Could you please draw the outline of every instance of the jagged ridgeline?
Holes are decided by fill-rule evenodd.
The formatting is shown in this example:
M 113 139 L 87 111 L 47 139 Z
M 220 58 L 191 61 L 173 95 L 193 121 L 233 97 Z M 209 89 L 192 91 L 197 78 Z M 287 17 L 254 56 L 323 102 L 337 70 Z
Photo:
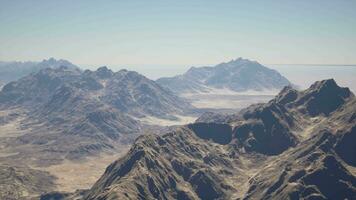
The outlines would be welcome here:
M 44 60 L 40 62 L 30 62 L 32 61 L 24 62 L 6 62 L 0 61 L 0 83 L 7 83 L 11 81 L 14 81 L 18 79 L 28 75 L 32 73 L 35 73 L 43 69 L 50 68 L 58 68 L 62 66 L 65 66 L 72 69 L 78 69 L 80 68 L 66 60 L 61 59 L 57 60 L 53 58 L 48 58 L 50 59 Z
M 269 103 L 253 105 L 236 114 L 230 115 L 222 115 L 209 113 L 198 119 L 196 123 L 179 127 L 175 130 L 163 135 L 148 135 L 140 136 L 135 142 L 127 155 L 114 162 L 108 167 L 103 175 L 82 198 L 87 199 L 225 199 L 356 199 L 356 99 L 349 89 L 340 87 L 332 80 L 325 80 L 314 83 L 308 90 L 299 91 L 286 87 L 273 99 Z

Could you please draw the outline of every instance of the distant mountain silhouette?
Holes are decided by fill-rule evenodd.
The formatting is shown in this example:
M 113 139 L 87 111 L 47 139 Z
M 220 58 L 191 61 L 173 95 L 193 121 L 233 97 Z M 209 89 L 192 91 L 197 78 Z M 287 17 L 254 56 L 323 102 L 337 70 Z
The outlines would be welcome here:
M 44 60 L 40 62 L 7 62 L 0 61 L 0 85 L 2 81 L 3 84 L 10 82 L 10 81 L 14 81 L 29 74 L 38 72 L 42 69 L 49 68 L 58 68 L 62 66 L 65 66 L 72 69 L 80 69 L 75 65 L 66 60 L 61 59 L 57 60 L 53 58 L 49 58 L 48 60 Z
M 179 94 L 184 93 L 204 92 L 208 92 L 214 89 L 227 89 L 238 92 L 250 90 L 255 90 L 259 91 L 264 90 L 274 90 L 283 88 L 285 86 L 290 85 L 290 82 L 276 71 L 268 68 L 262 65 L 257 62 L 248 60 L 248 59 L 239 58 L 226 63 L 222 63 L 212 67 L 193 67 L 183 74 L 177 76 L 166 78 L 161 78 L 157 80 L 158 83 Z

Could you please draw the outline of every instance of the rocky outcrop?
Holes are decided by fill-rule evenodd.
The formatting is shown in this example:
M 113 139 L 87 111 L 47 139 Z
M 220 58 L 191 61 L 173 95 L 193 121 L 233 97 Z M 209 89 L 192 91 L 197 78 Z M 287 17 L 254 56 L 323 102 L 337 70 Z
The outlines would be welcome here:
M 46 172 L 41 171 L 32 169 L 27 166 L 11 166 L 7 164 L 2 163 L 0 166 L 0 199 L 7 199 L 11 200 L 20 199 L 29 199 L 44 192 L 49 192 L 55 188 L 54 183 L 54 177 L 50 175 Z

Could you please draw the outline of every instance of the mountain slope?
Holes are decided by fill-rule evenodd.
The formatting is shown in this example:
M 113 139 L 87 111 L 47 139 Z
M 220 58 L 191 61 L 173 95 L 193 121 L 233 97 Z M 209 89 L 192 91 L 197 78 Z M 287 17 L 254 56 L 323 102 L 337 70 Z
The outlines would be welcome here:
M 31 197 L 33 198 L 44 192 L 49 192 L 55 188 L 54 183 L 54 178 L 47 173 L 37 170 L 31 169 L 25 166 L 15 166 L 17 167 L 7 165 L 2 163 L 0 166 L 0 199 L 12 200 L 19 199 L 28 199 Z
M 5 85 L 0 93 L 0 109 L 4 119 L 10 119 L 3 122 L 4 127 L 14 127 L 14 131 L 20 133 L 15 137 L 4 134 L 7 139 L 2 141 L 6 151 L 20 152 L 11 158 L 25 161 L 30 159 L 29 155 L 36 157 L 37 161 L 29 161 L 51 164 L 56 163 L 64 158 L 75 159 L 104 151 L 112 151 L 118 145 L 132 141 L 140 133 L 143 126 L 138 119 L 147 116 L 153 116 L 168 119 L 174 119 L 176 114 L 183 114 L 192 108 L 188 103 L 161 87 L 153 81 L 135 72 L 123 70 L 114 73 L 106 67 L 102 67 L 95 71 L 87 70 L 83 72 L 79 70 L 63 66 L 55 69 L 47 68 Z
M 138 138 L 126 156 L 114 162 L 108 167 L 103 175 L 85 195 L 83 199 L 311 199 L 352 199 L 356 194 L 356 186 L 355 143 L 350 141 L 356 137 L 356 98 L 348 89 L 338 87 L 333 79 L 317 82 L 307 90 L 299 92 L 288 87 L 283 89 L 277 97 L 266 104 L 252 105 L 239 113 L 231 115 L 220 115 L 209 114 L 200 119 L 196 123 L 180 127 L 162 136 L 145 135 Z M 321 105 L 312 103 L 319 100 L 325 103 Z M 327 92 L 331 100 L 324 99 Z
M 276 71 L 268 68 L 254 61 L 252 61 L 245 59 L 239 58 L 228 62 L 219 64 L 213 67 L 192 67 L 184 74 L 169 78 L 161 78 L 157 80 L 158 83 L 179 94 L 183 93 L 208 92 L 217 89 L 227 89 L 238 92 L 250 90 L 255 90 L 259 91 L 264 90 L 274 90 L 283 88 L 285 86 L 290 85 L 290 82 Z
M 114 73 L 106 67 L 99 68 L 98 70 L 93 72 L 88 70 L 82 72 L 76 69 L 72 69 L 67 67 L 62 67 L 57 69 L 51 69 L 49 68 L 42 70 L 35 74 L 27 76 L 15 82 L 5 85 L 0 94 L 0 106 L 4 107 L 7 106 L 21 105 L 33 107 L 46 104 L 55 103 L 59 106 L 65 107 L 62 102 L 55 102 L 50 99 L 58 101 L 57 94 L 60 99 L 66 100 L 73 95 L 78 97 L 75 99 L 84 98 L 99 101 L 114 107 L 119 110 L 128 113 L 138 115 L 142 113 L 141 115 L 148 114 L 161 117 L 167 114 L 176 112 L 181 113 L 191 106 L 170 92 L 164 89 L 154 82 L 141 75 L 136 72 L 124 70 Z M 56 105 L 47 105 L 48 108 Z

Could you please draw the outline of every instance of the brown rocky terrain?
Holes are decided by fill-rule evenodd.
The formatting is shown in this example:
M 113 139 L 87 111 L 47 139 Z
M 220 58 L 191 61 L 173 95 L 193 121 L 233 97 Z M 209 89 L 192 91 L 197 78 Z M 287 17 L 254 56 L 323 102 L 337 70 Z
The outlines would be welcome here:
M 95 183 L 91 189 L 81 194 L 81 198 L 86 199 L 309 199 L 354 199 L 356 195 L 356 121 L 356 98 L 348 89 L 339 87 L 333 79 L 316 82 L 309 89 L 302 91 L 297 91 L 289 87 L 284 88 L 274 99 L 265 104 L 252 105 L 238 113 L 230 115 L 208 114 L 201 117 L 196 123 L 178 127 L 163 135 L 148 135 L 140 136 L 126 155 L 109 165 L 101 178 Z
M 104 159 L 113 153 L 118 154 L 126 152 L 127 146 L 139 135 L 151 127 L 141 122 L 140 119 L 147 117 L 154 117 L 166 120 L 174 120 L 177 114 L 184 115 L 192 110 L 191 105 L 163 88 L 153 81 L 135 72 L 124 70 L 114 72 L 103 66 L 95 71 L 88 70 L 84 71 L 71 67 L 60 66 L 56 68 L 46 68 L 5 85 L 0 92 L 0 163 L 14 169 L 20 168 L 21 173 L 8 177 L 15 183 L 4 188 L 4 193 L 9 194 L 6 198 L 26 198 L 54 190 L 63 190 L 67 191 L 74 186 L 84 186 L 89 187 L 86 180 L 78 179 L 81 183 L 61 187 L 61 183 L 68 183 L 68 176 L 77 176 L 71 172 L 69 167 L 93 163 L 92 158 L 103 161 L 106 166 L 108 161 Z M 87 179 L 91 183 L 101 174 L 105 166 L 99 166 L 86 169 L 85 173 L 93 172 L 94 175 Z M 57 171 L 53 170 L 53 164 L 64 168 Z M 13 191 L 14 196 L 7 192 L 15 188 L 20 188 Z M 5 168 L 4 174 L 13 173 Z M 27 181 L 18 181 L 12 177 L 16 177 Z M 66 178 L 57 177 L 62 175 Z
M 55 189 L 54 181 L 55 177 L 52 176 L 48 173 L 42 171 L 31 169 L 26 166 L 11 166 L 4 164 L 0 164 L 0 199 L 9 200 L 16 200 L 21 199 L 25 196 L 28 198 L 34 198 L 35 200 L 37 194 L 46 191 L 50 191 Z

